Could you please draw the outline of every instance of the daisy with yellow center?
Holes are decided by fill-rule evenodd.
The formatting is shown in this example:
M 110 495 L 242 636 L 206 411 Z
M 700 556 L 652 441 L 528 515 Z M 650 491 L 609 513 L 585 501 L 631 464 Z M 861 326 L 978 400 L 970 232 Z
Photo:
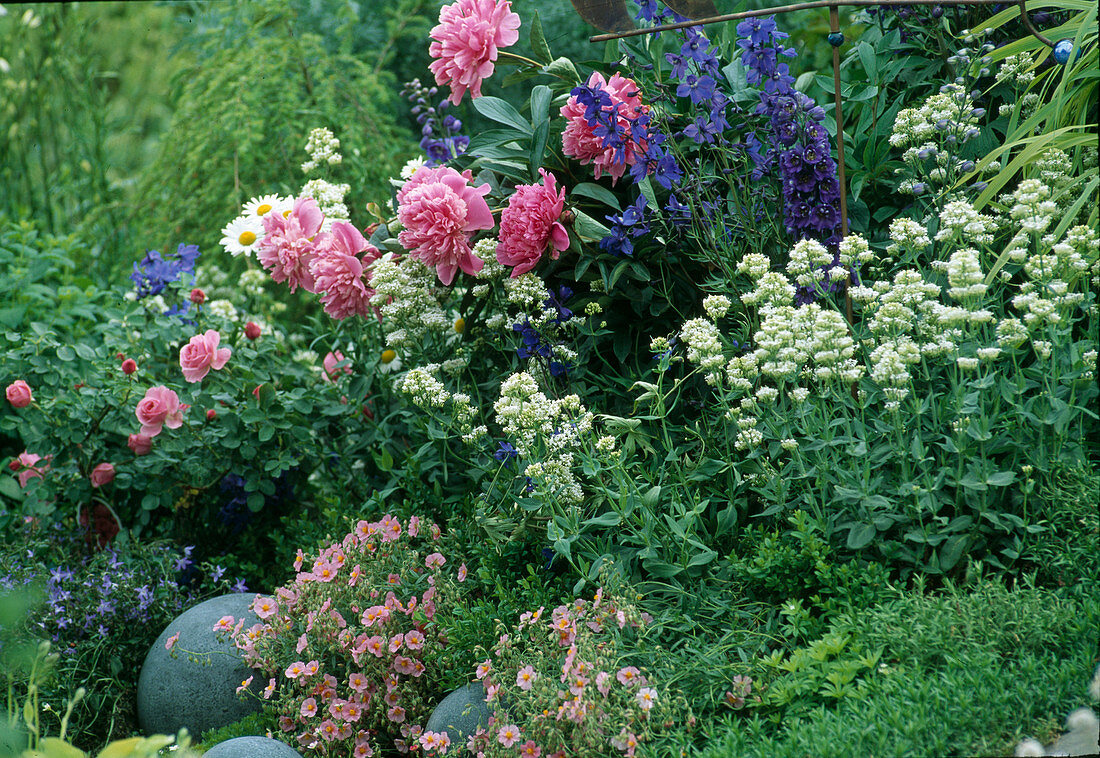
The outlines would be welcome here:
M 257 216 L 242 215 L 230 222 L 222 231 L 222 236 L 220 243 L 229 255 L 236 257 L 242 255 L 253 256 L 258 249 L 260 242 L 266 233 L 261 218 Z
M 390 348 L 382 351 L 378 368 L 383 373 L 388 373 L 400 370 L 401 366 L 401 362 L 396 352 Z
M 261 218 L 271 212 L 282 213 L 292 209 L 294 202 L 293 198 L 288 198 L 273 194 L 253 198 L 243 205 L 243 215 L 252 217 Z

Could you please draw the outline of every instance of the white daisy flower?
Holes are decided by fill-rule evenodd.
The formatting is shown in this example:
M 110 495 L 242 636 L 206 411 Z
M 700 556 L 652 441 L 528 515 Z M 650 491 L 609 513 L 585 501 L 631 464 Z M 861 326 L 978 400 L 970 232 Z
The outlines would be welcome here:
M 242 215 L 230 222 L 222 231 L 222 238 L 219 242 L 228 253 L 236 257 L 241 255 L 252 256 L 256 251 L 265 234 L 261 217 L 254 215 Z
M 387 349 L 382 352 L 378 368 L 383 373 L 398 372 L 401 368 L 401 362 L 396 352 L 392 349 Z
M 243 205 L 243 215 L 257 217 L 261 218 L 271 212 L 279 212 L 290 209 L 293 205 L 293 201 L 275 194 L 269 194 L 258 197 L 254 197 Z

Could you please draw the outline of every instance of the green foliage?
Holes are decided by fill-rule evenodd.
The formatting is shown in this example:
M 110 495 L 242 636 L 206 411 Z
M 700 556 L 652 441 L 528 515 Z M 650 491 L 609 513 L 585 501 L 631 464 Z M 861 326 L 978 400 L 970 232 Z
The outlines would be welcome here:
M 278 727 L 276 721 L 270 714 L 260 712 L 250 714 L 237 721 L 222 727 L 205 731 L 196 747 L 201 751 L 205 751 L 222 742 L 239 737 L 254 736 L 265 736 L 268 731 L 275 731 Z
M 309 130 L 318 127 L 332 128 L 349 158 L 356 157 L 336 179 L 352 185 L 347 205 L 360 210 L 366 202 L 388 196 L 386 180 L 397 172 L 399 158 L 409 154 L 403 144 L 413 135 L 394 126 L 392 81 L 349 53 L 325 50 L 320 37 L 303 31 L 289 3 L 237 3 L 209 6 L 198 19 L 196 62 L 182 70 L 173 83 L 173 120 L 157 158 L 143 174 L 134 211 L 135 236 L 144 246 L 158 248 L 184 236 L 206 251 L 217 248 L 221 228 L 240 213 L 241 204 L 253 196 L 277 192 L 298 196 L 301 158 Z

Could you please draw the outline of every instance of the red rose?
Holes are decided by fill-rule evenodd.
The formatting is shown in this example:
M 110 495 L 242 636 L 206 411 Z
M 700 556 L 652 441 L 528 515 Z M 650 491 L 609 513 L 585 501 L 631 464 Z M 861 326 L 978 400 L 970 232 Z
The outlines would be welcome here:
M 190 296 L 190 301 L 196 305 L 200 305 L 204 302 L 206 298 L 205 293 L 200 289 L 196 288 L 191 291 Z
M 260 326 L 250 320 L 245 326 L 244 334 L 250 340 L 255 340 L 259 338 L 262 332 Z
M 137 368 L 136 362 L 132 359 L 127 359 L 122 362 L 121 368 L 124 374 L 128 376 L 136 372 Z

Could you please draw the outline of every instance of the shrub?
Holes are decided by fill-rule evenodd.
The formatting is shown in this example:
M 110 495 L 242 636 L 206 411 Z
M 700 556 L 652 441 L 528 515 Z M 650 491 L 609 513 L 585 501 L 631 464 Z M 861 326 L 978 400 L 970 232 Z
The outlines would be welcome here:
M 353 533 L 319 551 L 315 557 L 298 552 L 295 583 L 278 588 L 274 597 L 257 597 L 252 607 L 262 621 L 246 631 L 230 617 L 221 620 L 215 630 L 229 632 L 248 664 L 269 680 L 263 694 L 269 711 L 278 718 L 279 728 L 310 754 L 323 755 L 336 748 L 361 757 L 385 744 L 406 750 L 419 737 L 444 673 L 439 666 L 441 653 L 448 644 L 447 627 L 468 569 L 438 552 L 439 528 L 414 516 L 404 523 L 388 514 L 376 522 L 359 521 Z

